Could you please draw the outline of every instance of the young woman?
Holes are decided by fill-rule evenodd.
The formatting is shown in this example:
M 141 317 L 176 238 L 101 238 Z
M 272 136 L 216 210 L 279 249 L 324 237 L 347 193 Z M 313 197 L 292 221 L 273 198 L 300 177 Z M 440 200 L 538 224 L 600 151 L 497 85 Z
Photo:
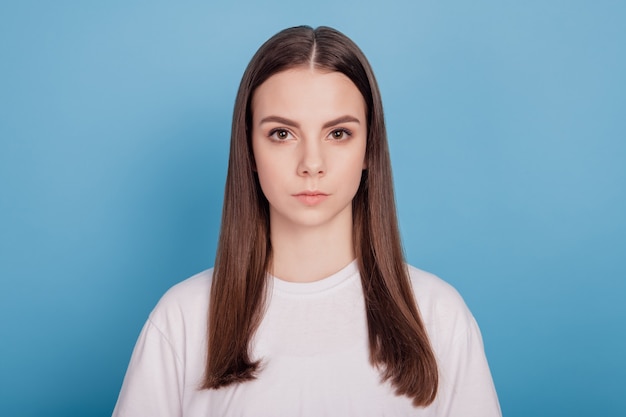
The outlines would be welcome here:
M 214 268 L 180 283 L 167 292 L 151 314 L 136 344 L 113 416 L 119 417 L 164 416 L 500 416 L 499 406 L 476 322 L 457 292 L 439 278 L 404 264 L 396 217 L 391 172 L 380 93 L 367 59 L 353 42 L 333 28 L 294 27 L 276 34 L 259 49 L 246 69 L 236 97 L 220 239 Z

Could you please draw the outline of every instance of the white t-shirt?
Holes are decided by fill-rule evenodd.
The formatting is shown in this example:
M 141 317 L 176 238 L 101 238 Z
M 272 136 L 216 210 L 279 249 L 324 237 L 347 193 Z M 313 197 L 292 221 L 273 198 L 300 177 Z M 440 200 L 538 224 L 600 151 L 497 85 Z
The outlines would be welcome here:
M 291 283 L 271 276 L 271 289 L 266 312 L 251 344 L 252 357 L 262 359 L 262 367 L 257 379 L 217 390 L 199 390 L 205 367 L 207 316 L 212 270 L 207 270 L 172 287 L 162 298 L 151 314 L 137 341 L 114 412 L 113 417 L 242 416 L 267 417 L 326 416 L 435 416 L 482 417 L 501 416 L 498 400 L 485 356 L 480 332 L 473 317 L 460 296 L 450 285 L 431 274 L 409 266 L 410 277 L 418 306 L 436 356 L 440 375 L 439 389 L 434 403 L 427 407 L 413 407 L 410 398 L 396 395 L 390 383 L 381 383 L 379 373 L 369 362 L 368 337 L 363 294 L 357 265 L 354 261 L 338 272 L 322 280 L 310 283 Z

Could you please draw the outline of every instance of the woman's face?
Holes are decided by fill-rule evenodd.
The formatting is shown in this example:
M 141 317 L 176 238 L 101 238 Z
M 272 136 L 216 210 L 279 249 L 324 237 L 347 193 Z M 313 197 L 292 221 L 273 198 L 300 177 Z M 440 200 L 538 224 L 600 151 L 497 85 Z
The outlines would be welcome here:
M 352 224 L 351 202 L 357 191 L 365 164 L 365 156 L 367 132 L 366 109 L 363 97 L 353 82 L 342 73 L 321 71 L 308 67 L 300 67 L 275 74 L 258 87 L 252 99 L 252 144 L 256 167 L 261 187 L 270 205 L 270 219 L 272 226 L 299 227 L 314 227 Z

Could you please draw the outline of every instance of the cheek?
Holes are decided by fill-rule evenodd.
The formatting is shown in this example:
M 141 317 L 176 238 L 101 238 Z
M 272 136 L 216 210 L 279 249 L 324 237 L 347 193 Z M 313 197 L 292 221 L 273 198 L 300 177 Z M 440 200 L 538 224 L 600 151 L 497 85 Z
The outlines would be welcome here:
M 268 169 L 272 167 L 272 162 L 270 158 L 271 154 L 267 152 L 267 150 L 257 144 L 257 140 L 253 137 L 252 144 L 252 149 L 253 153 L 254 165 L 255 170 L 260 178 L 268 174 Z
M 356 154 L 342 159 L 341 164 L 341 171 L 340 176 L 346 185 L 350 184 L 349 185 L 350 191 L 355 193 L 359 186 L 364 168 L 365 170 L 364 155 Z
M 366 169 L 366 165 L 365 150 L 363 146 L 363 148 L 359 147 L 359 148 L 351 152 L 344 155 L 342 159 L 344 170 L 345 172 L 360 176 L 362 171 Z
M 255 163 L 257 172 L 260 177 L 270 177 L 276 175 L 276 173 L 280 171 L 282 166 L 284 163 L 281 159 L 269 152 L 265 152 L 261 151 L 255 153 Z
M 256 170 L 260 185 L 263 192 L 266 197 L 269 200 L 277 187 L 279 187 L 284 176 L 284 174 L 281 175 L 282 170 L 279 161 L 273 160 L 269 161 L 261 157 L 256 160 Z

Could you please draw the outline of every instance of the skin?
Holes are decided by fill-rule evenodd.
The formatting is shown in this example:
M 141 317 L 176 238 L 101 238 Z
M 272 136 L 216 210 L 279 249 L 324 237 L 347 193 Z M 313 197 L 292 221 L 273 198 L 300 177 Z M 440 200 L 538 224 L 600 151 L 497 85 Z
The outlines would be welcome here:
M 261 187 L 270 204 L 270 236 L 273 251 L 272 274 L 284 280 L 302 282 L 316 281 L 337 272 L 355 258 L 352 237 L 353 224 L 351 204 L 358 188 L 365 165 L 365 154 L 367 134 L 365 102 L 357 87 L 344 75 L 338 72 L 321 71 L 311 67 L 300 67 L 275 74 L 256 89 L 252 102 L 252 144 L 256 167 Z

